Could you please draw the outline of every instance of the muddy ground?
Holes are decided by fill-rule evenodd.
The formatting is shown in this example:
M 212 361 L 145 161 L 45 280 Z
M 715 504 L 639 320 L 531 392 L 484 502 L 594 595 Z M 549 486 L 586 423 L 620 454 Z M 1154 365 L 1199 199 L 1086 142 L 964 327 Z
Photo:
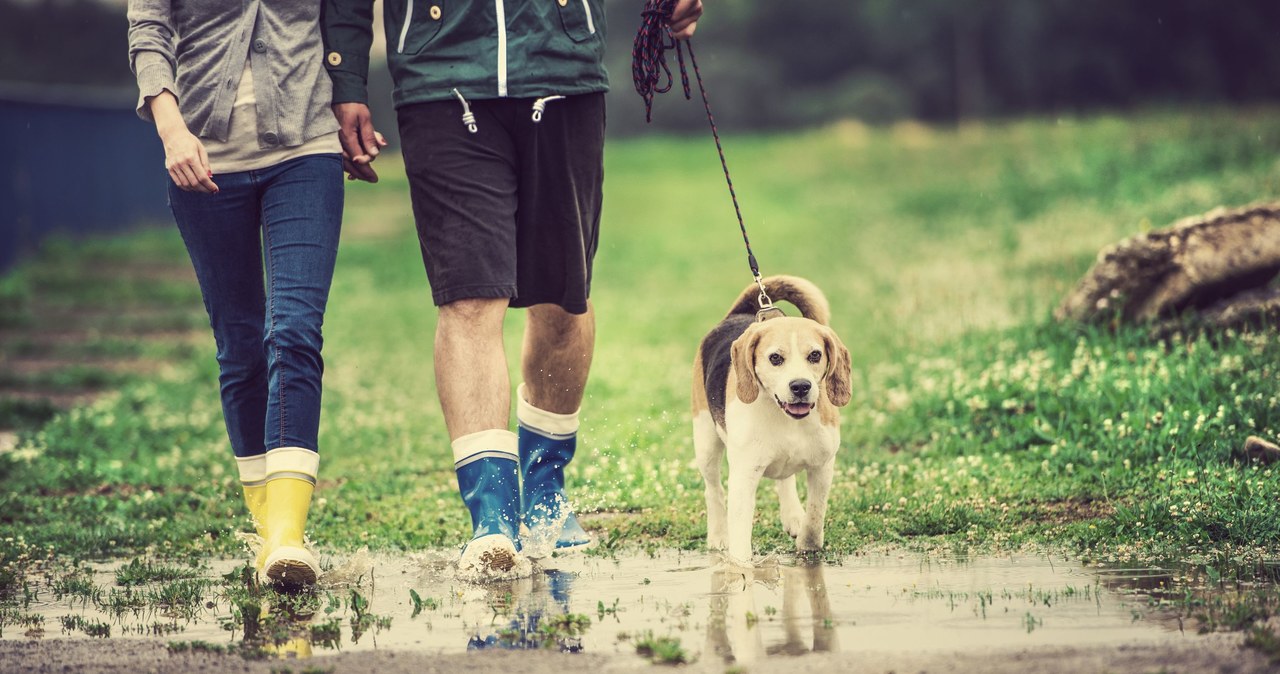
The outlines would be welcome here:
M 226 672 L 261 673 L 316 671 L 388 674 L 425 674 L 466 671 L 470 674 L 562 674 L 573 672 L 668 670 L 671 666 L 645 665 L 636 659 L 583 654 L 513 651 L 445 655 L 403 651 L 362 652 L 320 656 L 301 661 L 247 661 L 238 656 L 203 653 L 170 654 L 163 643 L 135 640 L 44 639 L 36 641 L 0 640 L 0 672 L 113 674 Z M 1176 646 L 1124 645 L 1113 647 L 1062 647 L 954 652 L 845 652 L 770 659 L 753 665 L 745 671 L 756 673 L 802 674 L 808 672 L 912 673 L 917 672 L 981 672 L 993 674 L 1035 672 L 1201 672 L 1247 674 L 1280 671 L 1280 666 L 1255 650 L 1242 647 L 1242 635 L 1221 633 Z M 679 668 L 721 672 L 733 666 L 716 662 L 703 662 Z

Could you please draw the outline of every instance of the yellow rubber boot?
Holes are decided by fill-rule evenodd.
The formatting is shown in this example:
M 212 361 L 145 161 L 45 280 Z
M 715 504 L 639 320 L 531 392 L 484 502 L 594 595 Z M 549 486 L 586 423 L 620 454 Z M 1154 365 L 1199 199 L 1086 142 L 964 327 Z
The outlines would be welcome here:
M 264 544 L 267 536 L 265 527 L 266 519 L 267 488 L 265 484 L 249 485 L 242 485 L 246 505 L 250 513 L 256 532 Z M 255 561 L 255 568 L 261 570 L 265 555 L 265 545 L 261 545 L 258 550 Z
M 315 483 L 319 460 L 316 452 L 305 448 L 287 447 L 270 450 L 266 458 L 266 498 L 264 558 L 259 571 L 260 579 L 288 589 L 297 589 L 314 584 L 321 572 L 314 554 L 304 547 L 304 530 Z
M 264 557 L 262 544 L 266 538 L 266 457 L 264 453 L 251 456 L 237 457 L 236 462 L 245 502 L 250 514 L 255 531 L 259 539 L 255 561 L 255 569 L 261 570 Z
M 312 553 L 304 547 L 304 528 L 314 487 L 309 481 L 293 478 L 270 479 L 266 484 L 267 500 L 266 527 L 267 534 L 263 550 L 264 556 L 260 572 L 267 581 L 290 588 L 297 588 L 314 584 L 320 573 L 318 562 Z
M 256 485 L 242 485 L 246 505 L 250 513 L 256 532 L 265 539 L 266 537 L 264 527 L 266 519 L 266 506 L 267 496 L 265 483 Z

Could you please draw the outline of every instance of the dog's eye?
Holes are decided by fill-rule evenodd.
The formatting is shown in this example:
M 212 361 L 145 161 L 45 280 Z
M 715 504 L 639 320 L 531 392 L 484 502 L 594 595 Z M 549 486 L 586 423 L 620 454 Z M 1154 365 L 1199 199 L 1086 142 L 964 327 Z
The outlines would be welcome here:
M 808 361 L 815 364 L 820 362 L 822 357 L 822 353 L 817 350 L 813 350 L 808 356 Z
M 784 359 L 781 355 L 777 353 L 769 354 L 769 360 L 772 365 L 777 366 L 781 365 L 784 361 Z

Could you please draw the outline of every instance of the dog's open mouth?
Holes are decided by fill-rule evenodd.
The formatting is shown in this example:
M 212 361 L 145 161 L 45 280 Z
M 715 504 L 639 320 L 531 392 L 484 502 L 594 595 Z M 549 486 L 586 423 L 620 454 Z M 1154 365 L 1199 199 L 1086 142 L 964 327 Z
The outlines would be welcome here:
M 799 403 L 786 403 L 779 399 L 775 395 L 775 400 L 781 409 L 786 413 L 793 418 L 798 419 L 804 418 L 811 412 L 815 405 L 814 403 L 801 402 Z

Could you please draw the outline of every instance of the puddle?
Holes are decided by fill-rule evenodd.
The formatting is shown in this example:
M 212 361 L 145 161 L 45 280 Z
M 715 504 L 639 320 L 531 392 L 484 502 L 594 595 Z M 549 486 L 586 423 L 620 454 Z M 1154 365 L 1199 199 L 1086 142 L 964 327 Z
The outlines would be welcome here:
M 808 564 L 789 558 L 767 560 L 755 572 L 727 571 L 706 554 L 668 553 L 611 558 L 578 556 L 547 560 L 529 577 L 481 586 L 457 580 L 447 553 L 390 556 L 358 554 L 324 560 L 333 566 L 307 609 L 294 614 L 287 650 L 301 655 L 383 649 L 449 653 L 496 648 L 538 648 L 609 655 L 641 664 L 637 650 L 656 652 L 654 657 L 747 665 L 757 660 L 821 651 L 980 651 L 986 649 L 1157 643 L 1198 638 L 1175 614 L 1152 603 L 1184 579 L 1165 569 L 1092 568 L 1057 557 L 1030 556 L 943 558 L 904 553 L 853 556 L 834 564 Z M 105 612 L 103 594 L 116 591 L 116 565 L 95 568 L 98 599 L 53 600 L 43 591 L 27 610 L 45 616 L 46 636 L 85 637 L 85 624 L 108 625 L 111 638 L 160 638 L 166 641 L 230 644 L 244 639 L 243 621 L 237 622 L 235 601 L 226 590 L 243 560 L 213 562 L 201 575 L 214 580 L 193 610 L 128 609 L 128 601 L 114 601 L 127 609 Z M 20 639 L 21 630 L 10 629 L 3 636 Z

